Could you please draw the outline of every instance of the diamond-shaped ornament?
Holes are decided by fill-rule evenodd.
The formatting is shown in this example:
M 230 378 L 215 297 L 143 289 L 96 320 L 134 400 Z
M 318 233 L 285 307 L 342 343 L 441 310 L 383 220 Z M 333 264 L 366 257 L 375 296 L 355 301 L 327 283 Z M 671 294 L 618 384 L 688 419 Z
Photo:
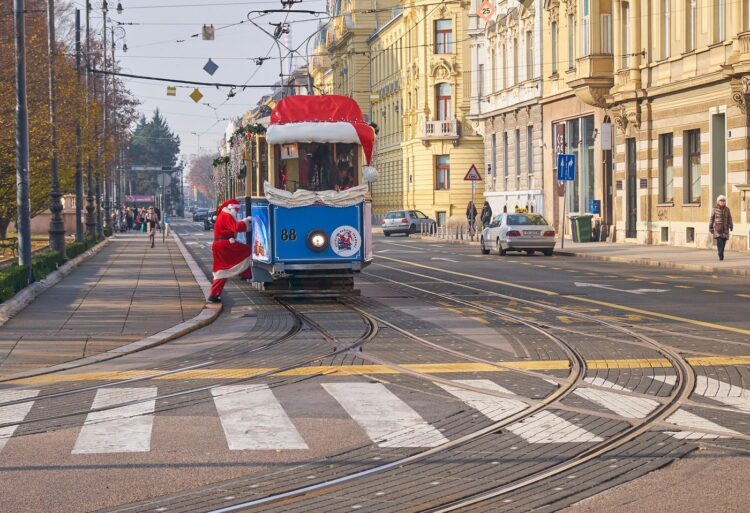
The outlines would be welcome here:
M 203 68 L 209 75 L 214 75 L 214 74 L 219 67 L 216 63 L 209 58 L 209 59 Z
M 200 92 L 198 88 L 195 88 L 193 92 L 189 95 L 192 100 L 196 103 L 200 101 L 203 97 L 204 95 Z
M 488 21 L 492 18 L 495 13 L 495 8 L 493 4 L 487 0 L 485 0 L 479 7 L 477 11 L 477 15 L 486 21 Z

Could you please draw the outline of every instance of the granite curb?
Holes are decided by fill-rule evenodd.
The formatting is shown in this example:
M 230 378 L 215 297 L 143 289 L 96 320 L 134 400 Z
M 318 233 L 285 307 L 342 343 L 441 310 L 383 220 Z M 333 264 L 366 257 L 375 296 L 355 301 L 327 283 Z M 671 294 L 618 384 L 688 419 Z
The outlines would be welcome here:
M 145 338 L 102 353 L 39 369 L 4 376 L 0 379 L 0 383 L 15 381 L 42 375 L 70 370 L 87 365 L 105 362 L 123 356 L 165 344 L 211 324 L 218 318 L 224 308 L 222 304 L 206 303 L 201 312 L 193 318 Z M 192 272 L 196 281 L 205 294 L 207 278 L 174 232 L 172 234 L 182 255 Z
M 601 255 L 589 253 L 572 251 L 560 248 L 559 246 L 555 248 L 555 255 L 560 256 L 587 259 L 597 261 L 609 261 L 615 263 L 620 263 L 658 267 L 666 269 L 673 269 L 720 274 L 726 274 L 744 277 L 750 277 L 750 269 L 725 268 L 709 265 L 675 262 L 660 260 L 653 258 Z M 479 241 L 440 239 L 428 236 L 412 235 L 411 237 L 430 242 L 455 244 L 471 246 L 479 246 Z
M 55 271 L 51 273 L 41 280 L 33 283 L 29 285 L 1 304 L 0 305 L 0 327 L 23 309 L 41 294 L 59 282 L 79 266 L 85 261 L 102 251 L 111 241 L 109 237 L 88 250 L 63 264 Z

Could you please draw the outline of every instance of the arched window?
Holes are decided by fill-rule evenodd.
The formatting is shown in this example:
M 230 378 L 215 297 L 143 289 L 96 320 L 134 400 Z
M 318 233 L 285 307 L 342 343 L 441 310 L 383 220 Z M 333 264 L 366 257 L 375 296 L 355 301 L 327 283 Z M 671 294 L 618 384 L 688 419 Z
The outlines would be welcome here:
M 450 84 L 446 83 L 441 83 L 436 86 L 437 112 L 437 120 L 444 121 L 452 118 L 452 90 Z

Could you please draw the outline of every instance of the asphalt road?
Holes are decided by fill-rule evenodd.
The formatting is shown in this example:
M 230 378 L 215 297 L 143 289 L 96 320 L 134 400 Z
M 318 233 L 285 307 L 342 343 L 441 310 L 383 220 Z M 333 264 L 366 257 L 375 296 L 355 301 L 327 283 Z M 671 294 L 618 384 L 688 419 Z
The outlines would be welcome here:
M 622 511 L 640 494 L 637 509 L 671 511 L 732 511 L 750 498 L 746 472 L 732 476 L 731 468 L 747 469 L 750 450 L 750 287 L 746 280 L 565 257 L 479 255 L 479 248 L 375 235 L 375 261 L 356 280 L 362 296 L 345 302 L 297 301 L 289 305 L 299 318 L 239 281 L 230 281 L 225 292 L 225 312 L 217 323 L 164 346 L 86 368 L 17 384 L 0 384 L 0 490 L 0 511 L 211 511 L 238 504 L 238 510 L 311 511 L 436 511 L 450 503 L 461 511 L 555 511 L 571 506 L 574 511 Z M 199 223 L 177 222 L 173 225 L 207 275 L 211 265 L 210 236 Z M 701 474 L 700 484 L 689 479 L 701 465 L 698 448 L 709 449 L 716 476 Z M 471 505 L 460 501 L 489 493 L 500 493 Z M 678 487 L 685 487 L 666 501 L 663 486 Z M 680 384 L 687 380 L 691 388 L 680 397 Z M 684 361 L 690 379 L 678 366 Z

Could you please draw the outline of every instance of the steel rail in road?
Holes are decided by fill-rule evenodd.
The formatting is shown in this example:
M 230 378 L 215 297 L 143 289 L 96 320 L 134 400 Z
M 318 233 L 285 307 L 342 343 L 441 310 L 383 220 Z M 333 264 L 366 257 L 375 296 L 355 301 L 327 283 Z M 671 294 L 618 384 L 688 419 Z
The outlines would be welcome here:
M 193 387 L 175 392 L 159 395 L 158 400 L 162 400 L 188 396 L 223 386 L 246 383 L 272 376 L 276 374 L 308 366 L 319 361 L 328 359 L 347 352 L 360 346 L 375 337 L 378 332 L 377 324 L 372 320 L 363 316 L 366 328 L 364 333 L 351 343 L 324 353 L 304 358 L 303 360 L 280 366 L 266 372 L 256 374 L 252 376 L 219 381 L 215 383 Z M 136 399 L 136 400 L 95 408 L 66 412 L 58 414 L 0 424 L 0 428 L 25 425 L 37 425 L 65 419 L 71 419 L 92 413 L 107 411 L 146 402 L 153 399 Z M 292 339 L 299 334 L 304 323 L 313 323 L 309 315 L 302 314 L 287 303 L 275 300 L 282 306 L 291 313 L 295 321 L 293 328 L 266 344 L 243 352 L 241 356 L 265 350 Z M 70 394 L 105 388 L 112 385 L 108 383 L 71 391 Z M 38 396 L 25 400 L 3 403 L 0 406 L 25 402 L 37 401 L 46 396 Z M 25 435 L 52 430 L 48 427 L 38 431 L 28 430 Z M 135 380 L 144 382 L 144 378 L 134 378 Z M 49 394 L 46 398 L 54 398 L 54 394 Z M 173 404 L 169 409 L 180 407 Z M 153 375 L 145 379 L 154 379 Z M 97 422 L 106 422 L 106 418 Z M 56 425 L 52 428 L 65 427 Z M 218 362 L 214 361 L 210 365 L 214 365 Z M 229 359 L 236 359 L 236 356 Z
M 652 347 L 668 359 L 676 374 L 676 380 L 667 402 L 657 407 L 640 423 L 633 425 L 622 432 L 609 438 L 578 455 L 549 469 L 494 490 L 489 490 L 473 496 L 455 501 L 445 507 L 433 508 L 427 511 L 436 513 L 455 511 L 499 497 L 528 486 L 559 475 L 623 446 L 642 434 L 663 422 L 688 400 L 695 385 L 695 371 L 685 359 L 675 349 L 652 338 L 636 332 L 630 328 L 580 312 L 572 311 L 543 302 L 509 296 L 485 289 L 459 284 L 460 286 L 492 294 L 502 298 L 553 311 L 562 312 L 566 315 L 602 325 L 632 337 Z M 443 295 L 412 285 L 397 282 L 401 285 L 427 294 L 439 296 L 443 300 L 449 301 L 479 309 L 488 313 L 497 314 L 495 310 L 473 301 Z M 456 285 L 456 283 L 427 275 L 419 275 L 443 283 Z M 545 324 L 527 321 L 540 327 L 549 327 Z M 397 268 L 382 266 L 397 271 L 402 271 Z M 387 278 L 379 277 L 388 281 L 394 281 Z

